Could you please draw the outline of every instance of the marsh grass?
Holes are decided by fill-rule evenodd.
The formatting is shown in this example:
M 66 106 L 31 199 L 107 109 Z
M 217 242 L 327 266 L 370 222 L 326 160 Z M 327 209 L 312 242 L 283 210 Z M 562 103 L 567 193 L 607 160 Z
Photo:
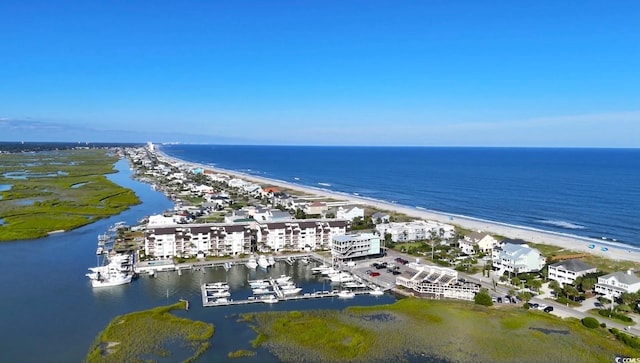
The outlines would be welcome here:
M 32 239 L 46 236 L 50 232 L 60 230 L 70 230 L 119 213 L 140 202 L 133 191 L 121 187 L 107 179 L 105 174 L 114 173 L 113 164 L 119 159 L 106 154 L 104 150 L 66 150 L 53 152 L 29 154 L 0 154 L 0 184 L 9 184 L 13 187 L 9 190 L 0 192 L 3 197 L 0 201 L 0 216 L 4 221 L 4 225 L 0 226 L 0 240 Z M 31 177 L 24 179 L 8 179 L 3 177 L 4 173 L 20 171 L 29 175 L 56 175 L 51 177 Z
M 94 342 L 86 358 L 86 362 L 135 362 L 148 360 L 152 357 L 171 357 L 169 346 L 176 346 L 192 355 L 185 357 L 175 357 L 175 361 L 193 361 L 208 349 L 209 345 L 208 340 L 213 336 L 214 328 L 212 324 L 177 317 L 171 314 L 171 310 L 186 308 L 183 301 L 173 305 L 154 308 L 149 310 L 122 315 L 113 319 L 104 331 L 100 333 Z
M 351 307 L 341 311 L 309 311 L 292 313 L 282 312 L 253 313 L 252 323 L 256 332 L 263 335 L 260 343 L 283 361 L 348 361 L 367 362 L 405 360 L 407 356 L 429 357 L 436 360 L 485 362 L 506 361 L 531 362 L 552 361 L 610 362 L 615 354 L 638 355 L 633 350 L 613 340 L 613 336 L 604 329 L 585 330 L 576 319 L 563 320 L 541 312 L 525 310 L 517 307 L 501 309 L 483 307 L 464 302 L 426 300 L 407 298 L 390 305 L 366 307 Z

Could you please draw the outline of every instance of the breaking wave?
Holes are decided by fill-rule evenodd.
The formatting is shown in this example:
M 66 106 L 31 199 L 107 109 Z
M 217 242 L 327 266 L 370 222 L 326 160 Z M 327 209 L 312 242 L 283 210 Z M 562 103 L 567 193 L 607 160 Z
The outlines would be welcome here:
M 539 220 L 540 223 L 554 226 L 562 228 L 576 230 L 580 229 L 584 229 L 587 227 L 577 224 L 571 223 L 571 222 L 555 220 Z

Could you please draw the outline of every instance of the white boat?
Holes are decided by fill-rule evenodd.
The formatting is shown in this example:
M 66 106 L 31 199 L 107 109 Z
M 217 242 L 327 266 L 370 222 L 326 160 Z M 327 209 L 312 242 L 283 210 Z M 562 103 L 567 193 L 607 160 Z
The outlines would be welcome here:
M 305 265 L 309 263 L 309 259 L 307 257 L 303 257 L 299 260 L 304 264 L 305 264 Z
M 327 277 L 338 274 L 342 271 L 337 270 L 332 267 L 329 267 L 331 268 L 325 270 L 321 272 L 321 275 L 325 276 L 329 276 Z
M 130 283 L 133 275 L 121 272 L 118 266 L 112 265 L 107 265 L 102 269 L 92 268 L 93 272 L 86 275 L 91 279 L 92 287 L 107 287 L 121 285 L 125 284 Z
M 227 282 L 214 282 L 210 283 L 206 283 L 205 285 L 205 288 L 209 290 L 215 290 L 224 289 L 228 290 L 229 288 Z
M 273 304 L 278 302 L 278 299 L 273 295 L 264 295 L 260 300 L 265 303 Z
M 246 264 L 247 267 L 251 269 L 256 269 L 258 265 L 256 261 L 256 259 L 253 255 L 251 256 L 250 256 L 248 261 Z
M 266 269 L 269 267 L 269 263 L 267 259 L 264 255 L 259 255 L 257 262 L 258 266 L 264 269 Z
M 287 295 L 294 295 L 300 293 L 302 290 L 302 288 L 300 288 L 296 287 L 296 288 L 289 289 L 285 289 L 281 290 L 282 294 Z
M 297 286 L 293 283 L 287 283 L 285 284 L 279 285 L 279 288 L 282 290 L 286 290 L 295 289 L 296 287 Z
M 273 291 L 267 288 L 256 288 L 252 290 L 254 295 L 258 295 L 267 294 L 273 293 Z
M 251 288 L 263 288 L 268 287 L 271 285 L 268 281 L 264 280 L 253 280 L 248 282 Z
M 291 281 L 292 278 L 290 276 L 284 275 L 280 275 L 280 277 L 276 278 L 275 281 L 279 284 L 285 284 Z
M 323 263 L 323 265 L 311 268 L 313 274 L 320 274 L 332 268 L 331 266 L 325 265 Z
M 230 301 L 225 297 L 219 297 L 221 298 L 217 298 L 214 303 L 218 304 L 227 303 Z
M 332 283 L 333 282 L 341 283 L 354 281 L 354 279 L 352 275 L 348 273 L 344 272 L 339 272 L 339 273 L 328 276 Z
M 96 251 L 96 255 L 100 255 L 104 253 L 104 248 L 101 246 L 99 246 Z
M 384 295 L 384 291 L 378 288 L 374 289 L 369 292 L 370 295 L 379 296 Z
M 273 256 L 269 256 L 267 260 L 267 261 L 270 267 L 271 266 L 275 265 L 275 260 Z
M 355 293 L 352 292 L 347 290 L 342 290 L 338 292 L 337 295 L 340 298 L 351 298 L 355 297 Z
M 231 296 L 230 292 L 227 290 L 214 290 L 210 291 L 207 291 L 207 296 L 210 297 L 220 298 L 221 297 L 227 297 Z

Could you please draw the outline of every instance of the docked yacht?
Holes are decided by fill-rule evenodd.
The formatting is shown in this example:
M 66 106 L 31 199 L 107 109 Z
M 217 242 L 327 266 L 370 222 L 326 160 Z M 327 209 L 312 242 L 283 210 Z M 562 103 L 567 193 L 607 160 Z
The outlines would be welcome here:
M 269 256 L 267 260 L 267 261 L 269 265 L 270 266 L 274 266 L 276 262 L 275 261 L 274 257 L 273 256 Z
M 346 272 L 338 272 L 338 273 L 330 275 L 329 274 L 329 278 L 332 282 L 339 283 L 355 281 L 352 275 Z
M 259 255 L 257 262 L 259 267 L 266 269 L 270 266 L 267 258 L 263 255 Z
M 337 295 L 340 298 L 351 298 L 355 297 L 355 293 L 348 290 L 342 290 L 338 292 Z
M 284 284 L 290 282 L 292 278 L 290 276 L 284 275 L 279 275 L 281 276 L 275 279 L 276 283 L 280 284 Z
M 92 287 L 107 287 L 121 285 L 131 283 L 133 275 L 121 271 L 120 266 L 113 264 L 108 264 L 108 265 L 90 268 L 90 272 L 85 275 L 90 278 Z
M 281 291 L 283 295 L 287 296 L 291 295 L 295 295 L 301 292 L 302 290 L 302 288 L 296 287 L 288 289 L 282 289 Z
M 256 260 L 255 256 L 251 255 L 249 258 L 248 262 L 246 264 L 247 267 L 251 269 L 256 269 L 258 265 L 256 261 Z

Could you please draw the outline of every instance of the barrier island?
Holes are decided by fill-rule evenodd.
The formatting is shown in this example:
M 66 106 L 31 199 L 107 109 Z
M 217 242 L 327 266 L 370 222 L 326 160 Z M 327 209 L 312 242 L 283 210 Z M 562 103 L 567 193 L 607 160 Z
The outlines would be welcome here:
M 70 230 L 119 213 L 141 202 L 133 191 L 120 186 L 107 179 L 106 174 L 115 173 L 114 164 L 120 159 L 116 154 L 105 149 L 73 149 L 36 152 L 6 153 L 0 154 L 0 241 L 31 239 L 44 237 L 53 232 Z
M 186 309 L 186 302 L 182 301 L 173 305 L 159 307 L 148 310 L 121 315 L 113 319 L 104 331 L 100 333 L 92 345 L 86 359 L 86 363 L 129 362 L 147 362 L 170 357 L 170 361 L 181 362 L 193 362 L 210 347 L 209 339 L 213 336 L 214 330 L 213 324 L 178 317 L 170 313 L 173 309 Z
M 342 311 L 327 310 L 282 312 L 264 312 L 242 315 L 242 320 L 251 325 L 258 335 L 252 343 L 254 347 L 263 346 L 284 362 L 337 362 L 341 361 L 360 362 L 415 361 L 488 362 L 504 361 L 523 362 L 612 362 L 615 356 L 635 356 L 638 352 L 614 339 L 605 328 L 588 329 L 576 319 L 563 320 L 540 311 L 532 311 L 519 307 L 500 308 L 480 306 L 465 302 L 441 301 L 407 298 L 390 305 L 363 307 L 349 307 Z

